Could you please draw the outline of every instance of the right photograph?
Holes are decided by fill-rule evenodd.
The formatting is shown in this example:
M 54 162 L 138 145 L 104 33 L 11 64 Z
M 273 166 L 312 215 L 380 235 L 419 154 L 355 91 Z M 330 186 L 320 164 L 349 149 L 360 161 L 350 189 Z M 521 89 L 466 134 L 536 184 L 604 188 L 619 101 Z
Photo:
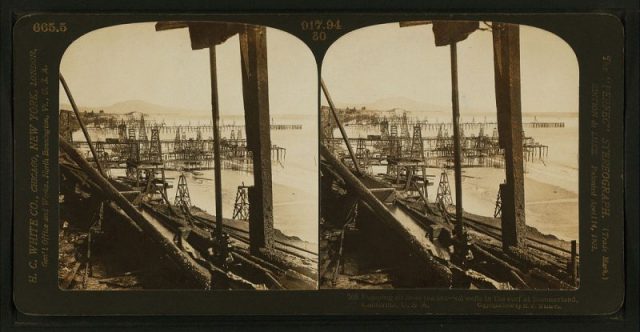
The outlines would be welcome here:
M 321 289 L 380 289 L 411 288 L 576 290 L 580 285 L 579 226 L 579 70 L 577 58 L 569 45 L 556 35 L 535 27 L 507 23 L 480 21 L 408 21 L 370 26 L 346 34 L 332 45 L 323 59 L 321 73 L 321 96 L 319 272 Z

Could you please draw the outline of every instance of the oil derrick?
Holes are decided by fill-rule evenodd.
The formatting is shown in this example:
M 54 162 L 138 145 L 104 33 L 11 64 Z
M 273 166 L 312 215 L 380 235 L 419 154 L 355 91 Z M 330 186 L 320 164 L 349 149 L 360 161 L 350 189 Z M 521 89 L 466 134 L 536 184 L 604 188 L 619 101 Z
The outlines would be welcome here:
M 241 129 L 239 129 L 237 130 L 236 139 L 239 140 L 243 139 L 242 134 L 242 133 Z M 332 133 L 331 136 L 332 137 L 333 137 Z
M 404 138 L 409 138 L 410 136 L 408 128 L 408 122 L 406 112 L 404 112 L 402 117 L 401 124 L 401 136 Z
M 399 139 L 390 138 L 388 141 L 387 161 L 388 161 L 387 165 L 387 169 L 386 171 L 388 175 L 392 176 L 396 176 L 398 173 L 398 169 L 397 164 L 401 154 L 401 148 Z
M 95 160 L 96 163 L 100 163 L 100 164 L 105 172 L 105 173 L 109 174 L 109 170 L 108 163 L 106 163 L 107 159 L 107 154 L 104 148 L 104 143 L 100 141 L 99 141 L 95 143 L 96 151 L 96 156 L 97 160 Z
M 380 137 L 383 142 L 387 142 L 386 152 L 387 156 L 389 156 L 393 155 L 393 140 L 390 139 L 389 134 L 389 123 L 385 115 L 382 120 L 382 121 L 379 122 L 380 133 Z
M 127 126 L 123 119 L 118 126 L 118 136 L 119 142 L 125 142 L 127 139 Z
M 127 140 L 130 141 L 134 141 L 136 140 L 136 136 L 135 129 L 133 127 L 129 126 L 127 130 L 128 134 Z
M 182 156 L 183 148 L 183 144 L 181 137 L 180 129 L 179 125 L 176 129 L 176 135 L 174 139 L 174 143 L 173 150 L 176 159 L 183 159 L 183 154 Z
M 366 153 L 365 143 L 364 140 L 360 139 L 357 140 L 356 157 L 359 159 L 364 158 Z
M 202 138 L 202 134 L 200 130 L 201 129 L 198 129 L 196 134 L 195 147 L 194 147 L 192 159 L 198 159 L 198 160 L 203 158 L 205 150 L 205 143 L 203 139 Z
M 146 131 L 146 127 L 145 123 L 144 116 L 142 113 L 141 116 L 139 123 L 138 132 L 138 137 L 139 143 L 138 147 L 139 153 L 143 155 L 143 156 L 147 154 L 148 143 L 148 137 Z
M 232 219 L 237 220 L 249 220 L 249 205 L 248 194 L 247 190 L 248 186 L 245 186 L 243 181 L 242 185 L 238 186 L 232 217 Z
M 137 173 L 137 167 L 140 160 L 139 151 L 139 144 L 136 139 L 135 129 L 129 125 L 128 130 L 127 144 L 126 155 L 126 163 L 127 167 L 126 172 L 127 177 L 131 178 L 135 178 Z
M 497 195 L 494 212 L 494 218 L 500 218 L 502 214 L 502 196 L 500 188 L 499 187 L 497 194 Z
M 447 153 L 447 141 L 446 143 L 447 138 L 446 134 L 443 131 L 443 124 L 440 124 L 437 135 L 436 140 L 435 146 L 436 146 L 435 150 L 437 151 L 437 156 L 441 157 L 446 155 Z
M 436 203 L 445 207 L 453 205 L 453 202 L 448 177 L 446 171 L 442 171 L 436 197 Z
M 408 123 L 406 113 L 405 111 L 402 116 L 401 125 L 401 133 L 403 152 L 405 153 L 409 153 L 409 147 L 411 143 L 411 139 L 408 127 Z
M 443 138 L 443 124 L 440 124 L 439 128 L 438 126 L 438 130 L 436 138 L 436 149 L 439 149 L 444 147 L 445 145 Z
M 146 188 L 143 193 L 152 197 L 154 194 L 159 193 L 168 204 L 167 191 L 161 146 L 159 135 L 159 129 L 157 125 L 151 129 L 151 139 L 147 154 L 145 155 L 148 157 L 139 164 L 136 170 L 136 183 L 139 185 L 142 181 L 146 181 Z
M 230 140 L 235 140 L 235 130 L 232 129 L 230 133 Z
M 389 140 L 389 152 L 388 157 L 396 160 L 401 158 L 402 156 L 401 141 L 396 137 L 390 137 Z
M 380 134 L 382 139 L 387 139 L 389 136 L 389 123 L 385 116 L 381 122 L 380 123 Z
M 134 201 L 134 205 L 139 205 L 142 201 L 153 200 L 159 200 L 170 204 L 167 194 L 167 188 L 164 168 L 155 166 L 151 168 L 143 166 L 136 169 L 136 182 L 138 186 L 142 185 L 144 187 Z M 156 197 L 157 193 L 160 197 Z
M 199 149 L 203 143 L 202 137 L 202 133 L 201 133 L 200 129 L 198 129 L 196 134 L 196 138 L 197 146 Z
M 422 139 L 421 132 L 421 126 L 418 124 L 414 126 L 413 137 L 410 152 L 410 159 L 413 160 L 424 161 L 424 143 Z
M 492 139 L 491 137 L 492 145 L 493 146 L 495 146 L 497 148 L 499 145 L 499 134 L 497 128 L 494 128 L 492 134 Z
M 161 171 L 162 177 L 161 183 L 159 184 L 155 174 L 157 170 L 148 168 L 144 169 L 138 168 L 136 173 L 137 179 L 138 184 L 143 184 L 144 188 L 140 192 L 133 202 L 134 205 L 139 206 L 143 201 L 147 201 L 157 199 L 154 194 L 160 194 L 162 197 L 162 199 L 166 199 L 166 188 L 164 185 L 164 170 Z
M 139 157 L 139 145 L 136 139 L 135 129 L 129 126 L 128 131 L 128 137 L 127 139 L 129 148 L 128 151 L 128 160 L 134 162 L 138 162 L 140 158 Z
M 159 128 L 155 125 L 151 130 L 151 139 L 147 155 L 147 162 L 154 165 L 158 165 L 162 164 L 162 156 L 161 145 L 159 137 Z
M 491 142 L 491 149 L 490 153 L 491 155 L 495 155 L 499 153 L 500 149 L 499 144 L 499 133 L 497 129 L 498 128 L 494 128 L 492 133 Z
M 174 203 L 175 206 L 183 210 L 186 209 L 188 210 L 191 206 L 190 196 L 188 187 L 185 175 L 181 174 L 179 177 Z
M 464 126 L 459 126 L 459 139 L 461 152 L 460 150 L 460 162 L 462 166 L 467 159 L 466 156 L 468 153 L 468 148 L 466 143 L 469 141 L 465 139 L 464 128 Z M 452 138 L 452 142 L 453 142 L 455 138 L 453 136 Z M 453 150 L 453 145 L 452 148 Z
M 473 149 L 479 165 L 484 165 L 484 157 L 486 157 L 487 153 L 486 148 L 487 146 L 484 133 L 484 127 L 482 126 L 481 125 L 478 135 L 473 142 Z
M 484 127 L 482 126 L 481 125 L 477 139 L 478 138 L 476 145 L 477 148 L 484 148 Z
M 356 158 L 358 162 L 364 169 L 368 169 L 368 152 L 365 145 L 365 141 L 362 139 L 358 139 L 357 142 L 356 154 Z
M 389 141 L 389 156 L 396 159 L 402 157 L 401 143 L 398 139 L 397 124 L 389 124 L 385 117 L 385 121 L 387 122 L 386 127 L 389 131 L 386 133 L 388 134 L 387 138 Z

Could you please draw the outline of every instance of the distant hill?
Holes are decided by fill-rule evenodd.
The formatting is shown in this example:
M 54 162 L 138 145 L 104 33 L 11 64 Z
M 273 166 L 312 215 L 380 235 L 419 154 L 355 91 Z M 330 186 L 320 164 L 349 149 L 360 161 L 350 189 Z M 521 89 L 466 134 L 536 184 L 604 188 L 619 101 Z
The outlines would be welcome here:
M 359 108 L 364 107 L 369 110 L 381 111 L 400 110 L 407 111 L 411 113 L 418 113 L 422 112 L 435 113 L 451 113 L 451 105 L 440 105 L 422 102 L 406 97 L 391 97 L 389 98 L 384 98 L 376 100 L 372 102 L 358 103 L 337 103 L 337 106 L 343 108 L 348 107 L 352 108 L 353 107 Z M 465 113 L 483 113 L 481 110 L 465 108 L 461 110 Z
M 337 102 L 336 106 L 340 108 L 355 108 L 359 109 L 363 107 L 371 111 L 389 111 L 393 110 L 400 111 L 407 111 L 410 113 L 445 113 L 450 114 L 452 110 L 450 105 L 439 105 L 422 102 L 406 97 L 391 97 L 376 100 L 372 102 L 355 102 L 351 103 Z M 486 110 L 461 105 L 460 111 L 462 115 L 472 116 L 495 116 L 496 112 L 495 108 Z M 523 114 L 530 116 L 536 116 L 577 117 L 578 112 L 540 112 L 523 109 Z
M 364 107 L 369 110 L 382 111 L 387 111 L 399 109 L 400 110 L 405 110 L 411 112 L 425 112 L 423 111 L 436 112 L 447 111 L 446 107 L 421 102 L 405 97 L 392 97 L 390 98 L 385 98 L 376 100 L 372 102 L 351 102 L 353 103 L 338 102 L 337 106 L 341 108 L 359 108 Z
M 367 109 L 378 110 L 385 110 L 400 109 L 405 110 L 411 112 L 448 112 L 449 108 L 440 105 L 436 105 L 428 103 L 420 102 L 409 98 L 403 97 L 393 97 L 387 98 L 379 99 L 364 105 Z
M 120 102 L 107 106 L 79 106 L 81 111 L 89 111 L 93 110 L 95 112 L 102 110 L 106 113 L 122 115 L 125 115 L 133 113 L 137 114 L 141 113 L 146 114 L 192 114 L 194 113 L 203 114 L 207 111 L 201 110 L 194 110 L 169 107 L 163 106 L 140 100 L 128 100 L 126 101 Z M 71 109 L 70 104 L 61 104 L 61 108 L 67 109 Z

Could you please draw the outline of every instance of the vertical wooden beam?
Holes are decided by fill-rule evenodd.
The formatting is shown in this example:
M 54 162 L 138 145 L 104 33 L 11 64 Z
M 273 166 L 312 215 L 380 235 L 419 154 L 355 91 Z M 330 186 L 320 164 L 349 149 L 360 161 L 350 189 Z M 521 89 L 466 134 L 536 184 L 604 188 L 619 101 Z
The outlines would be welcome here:
M 502 245 L 506 251 L 512 246 L 522 248 L 526 247 L 525 201 L 524 192 L 524 174 L 521 99 L 520 70 L 519 25 L 509 24 L 493 23 L 494 64 L 496 99 L 498 118 L 499 141 L 500 147 L 504 149 L 506 181 L 500 188 L 502 196 Z
M 578 272 L 577 251 L 577 241 L 572 239 L 571 244 L 571 255 L 569 263 L 569 275 L 570 273 L 572 279 L 573 285 L 577 287 L 578 285 Z
M 461 161 L 460 131 L 459 116 L 460 118 L 459 107 L 458 84 L 457 57 L 457 43 L 453 41 L 450 45 L 451 72 L 452 94 L 453 131 L 454 139 L 454 169 L 456 196 L 456 230 L 461 237 L 464 232 L 463 210 L 461 176 Z
M 223 233 L 223 215 L 222 204 L 221 173 L 220 135 L 219 132 L 219 106 L 216 59 L 216 46 L 212 45 L 209 49 L 210 57 L 210 69 L 211 91 L 212 117 L 213 121 L 214 167 L 215 191 L 216 225 L 215 232 L 216 240 L 219 245 L 216 254 L 223 257 L 226 256 L 226 245 L 222 245 L 225 241 Z
M 266 27 L 247 26 L 240 36 L 241 59 L 247 147 L 252 154 L 253 164 L 254 185 L 248 188 L 250 205 L 249 217 L 250 251 L 255 254 L 262 249 L 272 249 L 274 241 L 271 154 L 269 103 L 268 85 L 267 50 Z

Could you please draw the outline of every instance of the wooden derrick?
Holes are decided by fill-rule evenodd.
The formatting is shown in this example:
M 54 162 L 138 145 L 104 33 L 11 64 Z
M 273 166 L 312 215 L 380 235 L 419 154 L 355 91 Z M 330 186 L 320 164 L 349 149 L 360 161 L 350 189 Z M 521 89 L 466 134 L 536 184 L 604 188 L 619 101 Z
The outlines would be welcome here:
M 500 186 L 497 192 L 497 196 L 494 211 L 494 218 L 500 218 L 502 213 L 502 198 L 501 191 Z
M 412 160 L 424 161 L 424 146 L 422 138 L 421 130 L 421 126 L 419 124 L 413 127 L 413 137 L 411 145 L 410 153 L 409 158 Z
M 249 203 L 247 191 L 249 187 L 244 185 L 244 181 L 240 186 L 237 187 L 237 192 L 235 200 L 233 213 L 232 215 L 232 219 L 237 220 L 249 220 Z
M 151 128 L 151 139 L 149 144 L 149 148 L 147 152 L 147 162 L 153 164 L 157 165 L 161 165 L 163 161 L 162 156 L 162 152 L 159 135 L 159 127 L 155 126 Z
M 443 170 L 441 173 L 440 179 L 438 187 L 436 199 L 436 203 L 444 205 L 446 207 L 453 205 L 453 201 L 447 173 Z
M 187 183 L 186 178 L 184 174 L 180 174 L 177 187 L 174 201 L 174 205 L 179 208 L 185 208 L 190 209 L 191 205 L 190 195 Z

